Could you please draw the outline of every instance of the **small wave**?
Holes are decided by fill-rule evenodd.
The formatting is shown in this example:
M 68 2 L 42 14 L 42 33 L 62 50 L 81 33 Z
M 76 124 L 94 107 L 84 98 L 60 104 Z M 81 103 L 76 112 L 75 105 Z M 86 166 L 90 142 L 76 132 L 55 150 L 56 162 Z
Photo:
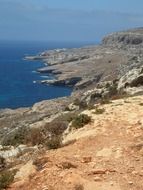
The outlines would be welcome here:
M 49 78 L 49 76 L 41 76 L 41 78 Z

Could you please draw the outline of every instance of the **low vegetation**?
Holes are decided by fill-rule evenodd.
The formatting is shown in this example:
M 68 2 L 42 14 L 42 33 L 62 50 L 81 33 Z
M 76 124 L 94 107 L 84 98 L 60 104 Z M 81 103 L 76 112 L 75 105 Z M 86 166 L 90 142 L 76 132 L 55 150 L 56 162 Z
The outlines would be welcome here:
M 80 108 L 82 110 L 87 108 L 87 106 L 88 106 L 86 101 L 82 100 L 81 100 L 77 98 L 77 99 L 74 100 L 74 105 L 79 106 L 79 110 Z
M 13 182 L 15 174 L 15 171 L 6 170 L 6 171 L 1 172 L 0 175 L 0 190 L 4 190 L 6 188 Z
M 46 145 L 48 149 L 56 149 L 61 147 L 62 145 L 62 135 L 66 128 L 67 128 L 67 124 L 64 122 L 59 121 L 59 122 L 57 121 L 53 121 L 55 122 L 50 123 L 45 126 L 44 131 L 45 135 L 47 132 L 47 136 L 45 141 L 45 145 Z
M 16 146 L 20 144 L 24 144 L 25 142 L 25 138 L 29 132 L 28 128 L 26 127 L 20 127 L 16 129 L 3 138 L 1 143 L 3 146 L 7 146 L 11 145 L 12 146 Z
M 79 129 L 77 128 L 81 128 L 85 125 L 91 122 L 91 117 L 85 114 L 79 114 L 81 115 L 77 115 L 72 122 L 72 128 Z
M 45 141 L 45 145 L 46 145 L 48 149 L 57 149 L 61 147 L 62 145 L 62 136 L 60 135 L 55 135 L 53 136 L 52 136 Z
M 102 114 L 106 111 L 105 110 L 104 108 L 99 108 L 97 107 L 93 113 L 96 114 Z
M 67 123 L 65 122 L 59 121 L 61 120 L 57 121 L 56 119 L 56 121 L 49 123 L 46 124 L 44 128 L 44 131 L 45 135 L 48 131 L 48 134 L 52 135 L 50 136 L 55 136 L 62 135 L 62 134 L 65 130 L 67 127 Z
M 100 101 L 100 103 L 101 105 L 108 104 L 112 103 L 110 99 L 106 98 L 102 98 Z
M 25 127 L 16 129 L 16 130 L 11 133 L 7 135 L 7 137 L 3 139 L 2 144 L 4 146 L 17 146 L 21 144 L 26 144 L 32 146 L 38 145 L 42 145 L 48 147 L 48 149 L 53 149 L 57 148 L 61 146 L 62 138 L 62 134 L 67 127 L 67 123 L 62 121 L 54 121 L 52 122 L 47 124 L 41 128 L 29 128 Z
M 84 186 L 81 184 L 76 184 L 74 188 L 76 190 L 84 190 Z
M 5 157 L 4 159 L 1 155 L 0 157 L 0 171 L 4 170 L 6 168 L 6 164 Z

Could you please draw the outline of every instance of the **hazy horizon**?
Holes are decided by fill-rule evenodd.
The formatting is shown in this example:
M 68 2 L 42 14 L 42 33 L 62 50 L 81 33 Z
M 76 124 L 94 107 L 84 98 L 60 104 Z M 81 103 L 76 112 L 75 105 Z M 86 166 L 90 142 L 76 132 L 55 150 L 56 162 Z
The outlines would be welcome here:
M 125 30 L 130 28 L 143 27 L 143 15 L 142 11 L 143 5 L 143 0 L 138 0 L 138 4 L 135 0 L 118 1 L 110 0 L 73 0 L 70 2 L 66 0 L 25 0 L 26 1 L 18 0 L 0 0 L 0 40 L 5 40 L 9 41 L 13 40 L 20 41 L 35 41 L 76 42 L 93 42 L 100 41 L 107 34 L 116 31 Z

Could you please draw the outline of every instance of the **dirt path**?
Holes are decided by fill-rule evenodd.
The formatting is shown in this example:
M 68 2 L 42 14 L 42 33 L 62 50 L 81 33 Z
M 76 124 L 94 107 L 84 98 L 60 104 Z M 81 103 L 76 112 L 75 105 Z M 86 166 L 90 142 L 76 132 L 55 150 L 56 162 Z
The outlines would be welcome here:
M 110 104 L 104 105 L 105 112 L 100 115 L 95 114 L 93 110 L 88 110 L 84 112 L 92 116 L 93 122 L 83 128 L 73 132 L 66 137 L 65 141 L 73 140 L 76 139 L 76 142 L 60 149 L 53 151 L 47 151 L 38 161 L 40 166 L 38 171 L 27 180 L 24 184 L 16 183 L 11 186 L 10 190 L 77 190 L 143 190 L 143 96 L 136 97 L 114 101 Z

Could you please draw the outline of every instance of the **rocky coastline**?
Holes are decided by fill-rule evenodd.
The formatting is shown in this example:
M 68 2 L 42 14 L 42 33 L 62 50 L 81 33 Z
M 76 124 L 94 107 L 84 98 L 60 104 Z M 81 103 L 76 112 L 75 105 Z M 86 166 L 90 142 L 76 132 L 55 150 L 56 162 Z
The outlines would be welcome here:
M 136 87 L 138 88 L 141 95 L 142 91 L 142 74 L 140 74 L 143 63 L 143 54 L 142 56 L 143 48 L 143 42 L 138 43 L 134 43 L 133 39 L 140 37 L 142 40 L 143 36 L 143 29 L 142 28 L 138 29 L 135 29 L 123 32 L 114 33 L 106 36 L 100 45 L 69 49 L 60 49 L 45 51 L 39 55 L 26 57 L 26 59 L 35 60 L 42 60 L 46 66 L 38 70 L 38 72 L 46 74 L 51 73 L 56 77 L 52 80 L 44 80 L 39 82 L 49 85 L 55 85 L 73 87 L 73 92 L 70 97 L 66 97 L 60 98 L 53 100 L 48 100 L 40 102 L 36 104 L 29 108 L 21 108 L 14 110 L 8 109 L 4 110 L 0 110 L 0 124 L 1 128 L 0 135 L 0 140 L 2 136 L 18 126 L 33 124 L 40 121 L 47 120 L 52 117 L 59 112 L 61 112 L 77 98 L 81 99 L 85 99 L 88 93 L 88 97 L 94 94 L 99 94 L 95 98 L 99 97 L 107 91 L 106 87 L 106 83 L 113 83 L 113 81 L 119 81 L 119 86 L 125 88 L 128 83 L 129 90 L 127 90 L 133 93 L 138 91 Z M 130 85 L 132 80 L 137 80 L 136 85 Z M 126 85 L 123 85 L 128 78 L 129 80 Z M 127 73 L 132 70 L 132 75 Z M 129 89 L 134 88 L 134 90 Z M 138 83 L 141 85 L 137 85 Z
M 63 85 L 73 87 L 74 90 L 79 90 L 88 89 L 95 87 L 100 80 L 101 82 L 109 80 L 113 80 L 122 76 L 129 70 L 135 67 L 140 65 L 142 58 L 142 53 L 141 55 L 143 41 L 142 40 L 142 29 L 135 29 L 130 31 L 120 32 L 111 34 L 105 37 L 100 45 L 84 47 L 83 48 L 63 49 L 57 49 L 53 50 L 45 51 L 38 55 L 34 56 L 29 56 L 25 59 L 34 60 L 42 60 L 46 66 L 36 71 L 38 72 L 46 74 L 50 73 L 54 75 L 56 79 L 50 80 L 44 80 L 40 82 L 42 83 L 52 85 Z
M 37 134 L 37 130 L 41 130 L 45 125 L 50 124 L 54 121 L 56 124 L 64 121 L 68 127 L 66 129 L 66 133 L 70 133 L 69 127 L 74 115 L 77 115 L 85 111 L 90 112 L 93 108 L 95 113 L 100 115 L 105 110 L 96 108 L 97 105 L 110 104 L 111 100 L 125 98 L 131 96 L 143 95 L 143 28 L 110 34 L 105 37 L 100 45 L 96 46 L 90 46 L 81 48 L 67 49 L 59 49 L 47 51 L 35 56 L 29 56 L 24 59 L 33 60 L 41 60 L 46 66 L 36 71 L 42 73 L 47 74 L 52 73 L 55 77 L 51 80 L 43 80 L 39 82 L 49 85 L 64 86 L 72 87 L 73 91 L 70 97 L 66 97 L 43 101 L 35 104 L 31 107 L 25 108 L 21 108 L 14 110 L 8 109 L 0 110 L 0 157 L 4 157 L 8 163 L 13 163 L 13 159 L 17 163 L 17 167 L 19 167 L 33 158 L 32 155 L 39 154 L 39 151 L 43 151 L 42 143 L 36 144 L 34 140 L 34 146 L 30 144 L 23 145 L 23 135 L 29 131 L 34 130 L 33 134 L 35 135 L 33 140 L 38 139 Z M 50 138 L 52 133 L 48 136 L 45 138 Z M 128 103 L 128 99 L 123 102 Z M 0 162 L 0 168 L 3 167 Z M 22 159 L 26 159 L 25 163 Z M 12 142 L 14 145 L 10 146 Z M 21 160 L 19 162 L 18 156 Z

